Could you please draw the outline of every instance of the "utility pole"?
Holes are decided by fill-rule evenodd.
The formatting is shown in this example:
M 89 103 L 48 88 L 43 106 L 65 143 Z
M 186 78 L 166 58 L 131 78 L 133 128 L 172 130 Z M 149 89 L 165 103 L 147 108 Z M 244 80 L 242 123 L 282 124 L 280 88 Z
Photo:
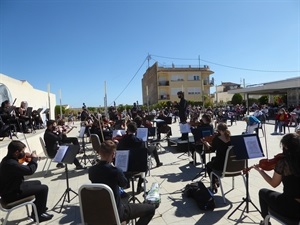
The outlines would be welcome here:
M 106 85 L 106 81 L 104 81 L 104 100 L 105 114 L 107 117 L 107 98 Z
M 148 53 L 147 59 L 148 61 L 148 69 L 150 67 L 149 62 L 151 58 L 150 54 Z

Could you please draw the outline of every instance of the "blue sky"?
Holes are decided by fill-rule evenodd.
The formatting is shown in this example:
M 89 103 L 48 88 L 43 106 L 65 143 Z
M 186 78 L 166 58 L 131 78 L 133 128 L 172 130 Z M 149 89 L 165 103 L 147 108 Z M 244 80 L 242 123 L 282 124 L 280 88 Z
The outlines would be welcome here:
M 49 82 L 51 86 L 51 92 L 57 95 L 57 105 L 59 101 L 59 90 L 62 89 L 62 104 L 69 104 L 73 107 L 81 107 L 83 102 L 88 106 L 103 106 L 104 88 L 105 80 L 107 84 L 108 105 L 114 101 L 118 104 L 131 104 L 136 101 L 142 102 L 141 79 L 148 65 L 146 58 L 148 54 L 152 55 L 149 66 L 158 61 L 160 65 L 199 65 L 198 56 L 202 65 L 210 65 L 216 84 L 223 82 L 231 82 L 240 83 L 243 78 L 248 85 L 300 76 L 300 0 L 198 0 L 88 0 L 0 0 L 0 73 L 22 80 L 27 80 L 34 88 L 46 91 Z

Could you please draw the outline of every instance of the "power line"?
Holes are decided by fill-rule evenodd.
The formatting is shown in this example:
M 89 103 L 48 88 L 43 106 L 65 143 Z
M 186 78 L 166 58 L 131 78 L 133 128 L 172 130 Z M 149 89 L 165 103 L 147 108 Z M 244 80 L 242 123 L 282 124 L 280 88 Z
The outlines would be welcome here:
M 114 104 L 112 103 L 114 102 L 119 98 L 128 87 L 133 80 L 136 76 L 144 64 L 148 58 L 148 56 L 147 56 L 137 71 L 134 75 L 130 80 L 126 86 L 125 87 L 120 93 L 114 100 L 110 105 Z
M 215 65 L 224 67 L 233 69 L 249 71 L 256 72 L 265 72 L 282 73 L 296 73 L 300 72 L 299 70 L 280 71 L 278 70 L 271 70 L 253 69 L 245 68 L 233 66 L 226 65 L 206 60 L 202 58 L 200 60 L 201 61 Z M 170 59 L 179 60 L 195 60 L 199 61 L 199 58 L 198 59 L 192 58 L 182 58 L 170 57 L 154 55 L 150 55 L 152 56 L 160 58 Z

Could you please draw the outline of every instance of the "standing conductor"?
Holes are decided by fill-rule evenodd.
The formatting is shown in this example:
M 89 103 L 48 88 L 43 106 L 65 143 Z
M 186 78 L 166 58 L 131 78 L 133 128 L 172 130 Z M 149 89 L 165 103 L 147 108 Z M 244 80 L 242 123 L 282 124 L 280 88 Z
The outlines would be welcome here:
M 181 91 L 180 90 L 177 94 L 177 95 L 180 100 L 179 105 L 178 103 L 177 107 L 179 111 L 179 113 L 180 123 L 185 124 L 187 119 L 187 112 L 186 114 L 188 103 L 187 105 L 187 101 L 184 98 L 184 93 Z M 182 135 L 180 139 L 183 140 L 187 140 L 188 138 L 188 133 L 182 133 Z

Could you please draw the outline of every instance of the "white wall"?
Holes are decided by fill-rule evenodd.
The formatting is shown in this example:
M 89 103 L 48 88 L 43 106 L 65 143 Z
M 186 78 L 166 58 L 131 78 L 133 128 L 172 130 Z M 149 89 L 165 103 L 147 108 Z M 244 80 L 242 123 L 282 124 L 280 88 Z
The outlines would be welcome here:
M 19 107 L 21 102 L 23 101 L 27 101 L 28 105 L 28 106 L 33 107 L 34 110 L 40 108 L 49 108 L 48 97 L 48 93 L 49 92 L 35 89 L 34 88 L 31 84 L 26 81 L 23 81 L 12 78 L 3 74 L 0 74 L 0 83 L 2 83 L 7 86 L 10 92 L 12 97 L 12 102 L 16 98 L 15 106 Z M 51 108 L 50 111 L 51 115 L 51 119 L 54 119 L 54 108 L 56 104 L 56 98 L 55 94 L 50 93 L 50 104 Z M 46 86 L 48 84 L 45 84 L 45 88 Z

